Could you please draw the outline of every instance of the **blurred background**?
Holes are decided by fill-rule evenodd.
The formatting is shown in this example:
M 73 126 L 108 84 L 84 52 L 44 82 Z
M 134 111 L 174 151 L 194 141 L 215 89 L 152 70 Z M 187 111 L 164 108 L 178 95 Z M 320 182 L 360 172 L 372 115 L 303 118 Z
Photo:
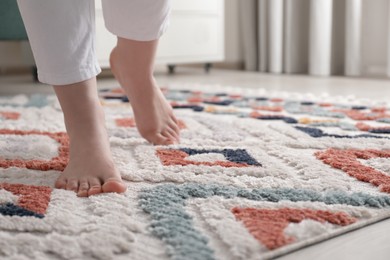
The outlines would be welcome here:
M 204 84 L 212 93 L 224 88 L 228 92 L 238 88 L 251 88 L 252 93 L 258 93 L 262 91 L 304 94 L 308 97 L 328 95 L 335 100 L 353 100 L 357 97 L 365 102 L 375 100 L 378 107 L 390 107 L 390 90 L 388 78 L 390 77 L 390 0 L 172 0 L 172 10 L 169 29 L 161 38 L 156 61 L 155 75 L 160 86 L 164 87 L 174 85 L 180 88 L 188 86 L 197 87 Z M 9 96 L 19 94 L 38 94 L 32 102 L 41 103 L 41 93 L 53 93 L 53 88 L 37 82 L 37 72 L 23 23 L 15 0 L 0 0 L 0 99 L 11 100 Z M 372 226 L 368 233 L 365 229 L 341 238 L 307 248 L 302 254 L 297 253 L 282 258 L 286 260 L 297 259 L 316 259 L 320 256 L 336 259 L 389 259 L 383 245 L 390 244 L 385 229 L 390 230 L 388 221 L 383 224 Z M 114 88 L 119 86 L 109 70 L 109 55 L 117 40 L 105 28 L 100 0 L 96 0 L 96 34 L 97 56 L 103 71 L 98 78 L 99 89 Z M 343 99 L 333 97 L 343 95 Z
M 343 76 L 365 78 L 378 78 L 385 79 L 390 76 L 390 7 L 389 0 L 247 0 L 196 0 L 172 0 L 171 26 L 161 40 L 156 62 L 156 71 L 173 75 L 189 68 L 197 68 L 203 71 L 223 70 L 236 71 L 254 71 L 260 73 L 305 75 L 318 76 Z M 0 77 L 29 75 L 34 78 L 34 61 L 17 7 L 16 0 L 0 0 Z M 109 54 L 115 43 L 115 37 L 105 30 L 100 1 L 96 1 L 97 53 L 100 64 L 104 70 L 102 76 L 110 76 L 108 60 Z

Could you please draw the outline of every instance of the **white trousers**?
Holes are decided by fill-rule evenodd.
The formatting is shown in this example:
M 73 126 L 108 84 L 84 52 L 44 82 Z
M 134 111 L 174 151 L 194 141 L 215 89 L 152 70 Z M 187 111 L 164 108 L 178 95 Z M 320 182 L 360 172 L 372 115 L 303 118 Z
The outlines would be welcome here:
M 96 56 L 95 43 L 95 0 L 18 0 L 19 7 L 27 32 L 38 70 L 38 77 L 41 82 L 53 85 L 65 85 L 80 82 L 92 78 L 101 72 Z M 170 0 L 102 0 L 103 12 L 106 27 L 109 31 L 117 36 L 128 39 L 140 41 L 149 41 L 157 39 L 164 33 L 168 25 L 170 9 Z

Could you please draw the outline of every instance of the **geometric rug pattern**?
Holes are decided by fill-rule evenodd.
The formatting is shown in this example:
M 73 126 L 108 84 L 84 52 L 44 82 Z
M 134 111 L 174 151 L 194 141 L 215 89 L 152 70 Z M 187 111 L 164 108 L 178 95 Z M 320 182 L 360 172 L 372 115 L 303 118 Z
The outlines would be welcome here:
M 344 97 L 317 96 L 267 92 L 263 90 L 240 90 L 220 86 L 180 85 L 162 89 L 178 116 L 182 136 L 180 145 L 152 146 L 139 136 L 127 98 L 121 89 L 104 90 L 100 93 L 115 162 L 128 186 L 126 194 L 103 194 L 86 198 L 78 198 L 74 192 L 54 189 L 54 182 L 69 161 L 69 144 L 59 104 L 54 96 L 17 96 L 0 100 L 0 259 L 270 259 L 334 237 L 390 217 L 390 104 Z

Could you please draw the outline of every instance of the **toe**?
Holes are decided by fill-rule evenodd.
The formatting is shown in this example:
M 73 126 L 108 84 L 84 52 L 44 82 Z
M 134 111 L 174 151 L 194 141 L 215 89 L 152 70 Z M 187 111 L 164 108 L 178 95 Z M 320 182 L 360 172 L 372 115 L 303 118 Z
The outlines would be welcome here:
M 66 190 L 69 190 L 77 192 L 78 191 L 78 187 L 79 183 L 77 179 L 68 179 L 66 186 Z
M 177 132 L 176 131 L 174 128 L 167 128 L 166 131 L 170 133 L 174 138 L 177 142 L 180 142 L 180 134 Z
M 169 145 L 174 144 L 174 141 L 167 137 L 162 135 L 163 134 L 156 134 L 158 135 L 154 135 L 156 136 L 151 140 L 152 144 L 157 145 Z
M 172 122 L 167 125 L 178 135 L 180 135 L 180 128 L 178 124 L 179 123 L 173 122 Z
M 89 185 L 88 196 L 96 195 L 97 194 L 101 193 L 102 191 L 101 181 L 97 178 L 90 178 L 88 181 Z
M 67 179 L 63 176 L 62 175 L 56 180 L 55 184 L 55 188 L 60 189 L 66 189 Z
M 103 185 L 102 188 L 103 192 L 106 193 L 114 192 L 115 193 L 121 193 L 125 192 L 127 188 L 126 186 L 121 179 L 117 178 L 109 178 L 105 180 Z
M 167 138 L 174 143 L 177 143 L 178 142 L 178 138 L 176 134 L 175 134 L 173 130 L 169 129 L 164 130 L 161 134 L 163 134 L 161 135 Z
M 88 195 L 89 185 L 88 180 L 84 179 L 80 180 L 80 183 L 77 194 L 80 197 L 87 197 Z

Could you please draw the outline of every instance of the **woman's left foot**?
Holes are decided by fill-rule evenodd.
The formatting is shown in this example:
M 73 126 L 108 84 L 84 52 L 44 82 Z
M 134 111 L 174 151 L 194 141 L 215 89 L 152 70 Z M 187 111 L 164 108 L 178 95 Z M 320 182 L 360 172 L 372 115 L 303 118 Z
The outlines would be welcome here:
M 113 73 L 125 91 L 128 97 L 133 110 L 137 128 L 142 137 L 154 145 L 166 145 L 178 143 L 180 142 L 180 131 L 176 117 L 174 116 L 172 108 L 167 101 L 161 91 L 157 86 L 153 76 L 147 77 L 140 75 L 134 75 L 137 73 L 129 73 L 129 68 L 135 64 L 131 57 L 126 57 L 126 53 L 121 53 L 116 47 L 112 52 L 110 57 L 111 69 Z

